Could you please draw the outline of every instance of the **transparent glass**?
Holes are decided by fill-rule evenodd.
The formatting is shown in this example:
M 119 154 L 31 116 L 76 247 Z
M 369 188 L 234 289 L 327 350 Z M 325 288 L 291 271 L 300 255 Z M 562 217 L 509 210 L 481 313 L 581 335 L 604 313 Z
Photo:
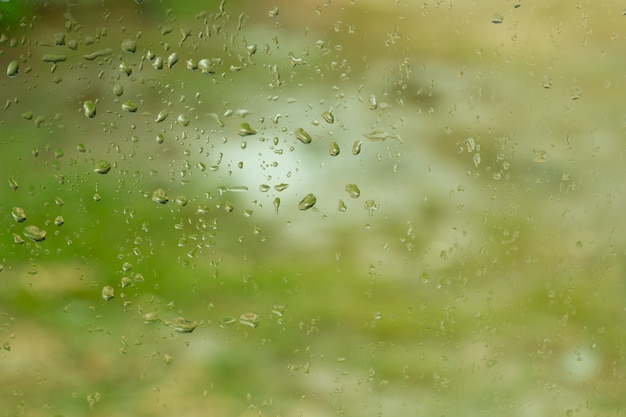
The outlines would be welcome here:
M 613 2 L 445 1 L 304 0 L 300 1 L 9 1 L 0 2 L 0 174 L 0 390 L 0 416 L 360 416 L 616 416 L 625 414 L 624 313 L 624 128 L 623 31 L 624 7 Z

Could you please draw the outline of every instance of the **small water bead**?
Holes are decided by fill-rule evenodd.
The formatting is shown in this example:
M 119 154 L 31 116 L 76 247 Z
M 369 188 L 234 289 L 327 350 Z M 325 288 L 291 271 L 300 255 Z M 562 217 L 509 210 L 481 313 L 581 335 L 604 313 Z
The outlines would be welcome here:
M 374 110 L 378 108 L 378 104 L 376 96 L 373 94 L 369 96 L 368 101 L 368 107 L 370 110 Z
M 279 15 L 279 9 L 277 6 L 272 9 L 268 11 L 268 16 L 273 18 Z
M 211 74 L 215 74 L 215 70 L 213 66 L 211 61 L 208 59 L 203 59 L 198 62 L 198 68 L 200 68 L 201 72 L 204 74 L 210 75 Z
M 122 42 L 121 47 L 121 49 L 126 52 L 131 53 L 136 53 L 137 43 L 135 40 L 131 39 L 126 39 Z
M 133 113 L 137 111 L 138 109 L 137 105 L 131 100 L 129 100 L 122 104 L 122 109 L 129 112 Z
M 258 314 L 254 313 L 243 313 L 239 318 L 239 323 L 246 326 L 250 327 L 255 328 L 257 327 L 260 321 L 260 317 Z
M 276 197 L 273 201 L 273 206 L 276 214 L 278 214 L 281 201 L 280 198 Z
M 186 127 L 187 126 L 190 124 L 190 120 L 188 116 L 184 114 L 180 114 L 177 119 L 178 122 L 182 125 Z
M 161 110 L 157 115 L 155 119 L 155 122 L 159 123 L 162 122 L 167 119 L 168 115 L 169 115 L 167 111 L 165 110 Z
M 283 183 L 281 183 L 274 186 L 274 189 L 279 192 L 283 191 L 289 187 L 289 184 Z
M 175 200 L 176 204 L 182 207 L 186 206 L 188 203 L 188 199 L 184 196 L 180 195 L 182 196 L 177 196 Z
M 299 210 L 307 210 L 314 206 L 316 204 L 317 200 L 316 196 L 314 194 L 310 193 L 309 193 L 299 202 L 298 206 Z
M 128 63 L 124 62 L 122 62 L 121 64 L 120 62 L 119 68 L 120 72 L 121 72 L 129 76 L 132 74 L 132 69 Z
M 257 131 L 252 128 L 247 122 L 244 122 L 239 125 L 237 132 L 240 136 L 248 136 L 257 134 Z
M 124 90 L 122 85 L 118 84 L 115 84 L 112 90 L 114 94 L 115 95 L 119 97 L 119 96 L 123 95 Z
M 8 64 L 7 69 L 7 76 L 11 77 L 15 77 L 18 75 L 19 71 L 19 63 L 17 60 L 13 60 Z
M 329 154 L 332 156 L 336 156 L 340 154 L 340 148 L 337 142 L 336 141 L 332 141 L 329 145 Z
M 345 189 L 349 196 L 356 199 L 357 198 L 360 196 L 360 190 L 356 184 L 347 184 L 345 188 Z
M 231 326 L 236 323 L 236 321 L 235 317 L 229 316 L 224 316 L 226 317 L 221 317 L 219 321 L 220 323 L 220 327 L 222 327 L 222 328 Z
M 96 107 L 93 101 L 89 100 L 88 100 L 83 103 L 83 110 L 86 117 L 90 118 L 94 118 L 96 114 Z
M 12 216 L 16 222 L 23 222 L 25 221 L 27 217 L 23 208 L 17 207 L 13 207 L 12 211 L 11 212 Z
M 347 207 L 344 201 L 345 200 L 340 199 L 338 203 L 338 210 L 341 212 L 343 212 L 347 211 Z
M 322 117 L 327 123 L 332 124 L 334 123 L 335 119 L 333 114 L 331 111 L 327 111 L 323 113 L 322 112 Z
M 162 57 L 159 56 L 155 58 L 153 63 L 152 64 L 153 68 L 157 69 L 155 70 L 159 70 L 163 69 L 163 61 Z
M 491 22 L 495 24 L 499 24 L 503 23 L 504 19 L 504 18 L 501 14 L 497 13 L 494 13 L 491 18 Z
M 148 312 L 143 315 L 143 317 L 144 323 L 149 324 L 154 324 L 160 322 L 160 319 L 158 313 L 154 312 Z
M 152 194 L 152 201 L 159 204 L 165 204 L 169 201 L 169 197 L 167 195 L 165 190 L 161 188 L 157 188 Z
M 45 240 L 46 236 L 46 231 L 37 227 L 38 226 L 31 225 L 24 227 L 23 233 L 24 237 L 25 237 L 32 240 L 36 242 L 40 242 Z
M 122 277 L 120 281 L 120 286 L 123 288 L 125 288 L 131 285 L 132 284 L 132 280 L 129 277 L 125 276 L 126 277 Z
M 44 62 L 56 64 L 57 63 L 62 62 L 67 60 L 67 56 L 62 54 L 44 54 L 42 57 L 42 61 Z
M 352 153 L 353 155 L 357 155 L 360 154 L 362 147 L 362 141 L 358 140 L 356 141 L 355 141 L 352 147 Z
M 114 298 L 115 296 L 114 292 L 114 288 L 111 286 L 104 286 L 102 289 L 101 294 L 102 298 L 106 301 L 108 301 Z
M 168 56 L 167 62 L 168 68 L 170 68 L 171 69 L 179 60 L 178 54 L 175 52 Z
M 179 333 L 190 333 L 194 331 L 200 324 L 199 322 L 195 321 L 191 321 L 186 319 L 182 317 L 179 317 L 175 319 L 170 321 L 165 321 L 165 324 L 172 328 L 175 331 Z
M 61 226 L 64 224 L 64 218 L 61 216 L 57 216 L 56 218 L 55 216 L 54 223 L 55 225 L 60 227 Z
M 19 186 L 17 181 L 13 178 L 9 178 L 8 181 L 9 187 L 13 190 L 17 190 Z
M 259 186 L 259 190 L 262 192 L 266 192 L 270 190 L 270 186 L 266 184 L 262 184 Z
M 104 160 L 100 160 L 96 165 L 96 167 L 93 172 L 95 172 L 102 175 L 107 174 L 111 169 L 111 163 L 108 161 Z
M 310 135 L 302 128 L 301 127 L 295 130 L 295 137 L 303 143 L 307 144 L 311 143 L 312 139 Z
M 94 60 L 100 57 L 106 56 L 110 54 L 114 51 L 112 48 L 104 48 L 93 52 L 92 53 L 83 55 L 83 58 L 87 60 Z

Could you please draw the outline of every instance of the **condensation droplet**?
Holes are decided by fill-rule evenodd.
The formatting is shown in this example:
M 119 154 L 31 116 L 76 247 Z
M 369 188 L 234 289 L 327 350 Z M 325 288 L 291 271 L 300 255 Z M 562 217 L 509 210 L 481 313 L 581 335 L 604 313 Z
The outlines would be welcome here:
M 298 207 L 299 209 L 304 211 L 309 209 L 315 205 L 317 201 L 317 199 L 315 195 L 311 193 L 309 193 L 299 202 Z
M 8 64 L 7 69 L 7 76 L 11 77 L 15 77 L 18 75 L 19 71 L 19 63 L 17 60 L 13 60 Z
M 165 190 L 161 188 L 157 188 L 159 189 L 154 190 L 152 194 L 152 201 L 156 203 L 162 204 L 166 204 L 169 200 L 169 198 L 167 195 Z
M 136 52 L 137 44 L 135 40 L 129 39 L 125 39 L 122 43 L 121 45 L 121 49 L 126 52 L 130 53 L 134 53 Z
M 23 208 L 17 207 L 13 207 L 12 211 L 11 212 L 12 216 L 16 222 L 23 222 L 25 221 L 27 217 L 25 212 Z
M 298 128 L 294 133 L 295 133 L 295 137 L 302 142 L 306 144 L 307 144 L 311 143 L 312 139 L 310 135 L 302 128 Z
M 101 160 L 96 164 L 96 168 L 93 170 L 97 173 L 103 175 L 108 173 L 111 169 L 111 163 L 105 160 Z
M 114 298 L 115 297 L 114 293 L 114 289 L 112 286 L 108 286 L 108 285 L 102 288 L 101 294 L 102 298 L 106 301 L 108 301 Z
M 38 226 L 31 225 L 24 227 L 23 233 L 24 237 L 25 237 L 32 240 L 36 242 L 40 242 L 45 240 L 46 236 L 46 231 L 37 227 Z
M 345 188 L 345 189 L 349 196 L 356 199 L 357 198 L 360 196 L 360 190 L 356 184 L 347 184 Z
M 94 118 L 96 114 L 96 107 L 93 101 L 89 100 L 88 100 L 83 103 L 83 110 L 86 117 L 90 118 Z

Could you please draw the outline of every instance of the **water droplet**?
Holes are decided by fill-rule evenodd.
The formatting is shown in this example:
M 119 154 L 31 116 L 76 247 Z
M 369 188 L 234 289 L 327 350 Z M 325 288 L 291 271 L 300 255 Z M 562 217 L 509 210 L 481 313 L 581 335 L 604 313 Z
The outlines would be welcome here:
M 268 11 L 268 16 L 273 18 L 279 15 L 279 10 L 278 6 L 275 6 L 275 7 Z
M 178 62 L 179 58 L 177 53 L 175 52 L 168 56 L 167 62 L 168 68 L 171 68 Z
M 220 327 L 224 328 L 225 327 L 231 326 L 236 323 L 236 319 L 234 317 L 230 316 L 227 316 L 220 318 L 219 323 L 220 321 Z
M 333 114 L 331 111 L 327 111 L 323 113 L 322 112 L 322 117 L 327 123 L 332 124 L 334 123 L 335 119 Z
M 120 286 L 123 288 L 125 288 L 131 285 L 132 284 L 132 280 L 129 277 L 125 276 L 126 277 L 122 277 L 120 281 Z
M 113 87 L 113 93 L 118 97 L 122 95 L 124 91 L 123 86 L 119 84 L 115 84 Z
M 187 320 L 181 317 L 175 319 L 170 321 L 165 321 L 165 324 L 173 328 L 176 332 L 183 333 L 190 333 L 194 331 L 200 324 L 199 322 Z
M 152 65 L 156 70 L 160 70 L 163 69 L 163 61 L 162 57 L 158 56 L 159 57 L 156 57 Z
M 306 144 L 307 144 L 311 143 L 312 139 L 310 135 L 302 128 L 298 128 L 295 132 L 295 137 L 302 142 Z
M 156 119 L 154 120 L 158 123 L 159 123 L 167 119 L 168 115 L 168 112 L 165 110 L 163 110 L 158 113 Z
M 373 93 L 372 95 L 369 96 L 368 101 L 368 107 L 369 109 L 374 110 L 378 108 L 378 105 L 376 97 Z
M 115 297 L 114 292 L 114 288 L 111 286 L 104 286 L 102 289 L 101 294 L 102 298 L 106 301 L 108 301 L 114 298 Z
M 495 24 L 499 24 L 503 23 L 504 18 L 501 14 L 497 13 L 494 13 L 491 18 L 491 22 Z
M 18 75 L 19 69 L 19 64 L 17 60 L 13 60 L 8 64 L 7 69 L 7 76 L 11 77 L 15 77 Z
M 137 105 L 133 102 L 133 101 L 129 100 L 122 104 L 122 109 L 129 112 L 136 112 L 138 109 Z
M 119 69 L 120 71 L 128 76 L 130 76 L 132 73 L 132 69 L 128 63 L 124 62 L 122 62 L 121 64 L 120 62 Z
M 347 207 L 344 201 L 345 200 L 340 199 L 338 203 L 338 210 L 341 212 L 345 212 L 347 209 Z
M 257 46 L 256 44 L 253 44 L 246 46 L 246 50 L 248 54 L 248 56 L 250 56 L 254 55 L 257 51 Z
M 244 122 L 239 125 L 237 132 L 240 136 L 248 136 L 257 134 L 257 131 L 252 128 L 247 122 Z
M 56 216 L 54 220 L 54 224 L 57 226 L 62 226 L 64 223 L 64 218 L 61 216 Z
M 156 203 L 162 204 L 166 204 L 169 200 L 165 190 L 161 188 L 157 188 L 152 194 L 152 201 Z
M 248 327 L 256 328 L 258 325 L 260 321 L 260 317 L 258 314 L 254 313 L 243 313 L 239 318 L 239 322 L 243 325 L 250 326 Z
M 52 63 L 56 63 L 65 61 L 67 58 L 67 56 L 62 54 L 44 54 L 42 58 L 43 62 Z
M 156 137 L 156 143 L 161 144 L 163 143 L 165 138 L 163 134 L 162 133 L 158 133 Z
M 182 207 L 186 206 L 188 203 L 188 199 L 184 196 L 177 196 L 175 200 L 176 204 Z
M 83 103 L 83 110 L 86 117 L 90 118 L 94 118 L 96 114 L 96 108 L 94 102 L 90 100 L 88 100 Z
M 402 141 L 399 136 L 392 134 L 389 133 L 385 131 L 381 131 L 375 130 L 377 131 L 371 131 L 363 135 L 368 139 L 372 141 L 384 141 L 388 139 L 394 139 L 402 143 Z
M 360 190 L 356 184 L 347 184 L 345 188 L 345 189 L 349 196 L 356 199 L 357 198 L 360 196 Z
M 274 188 L 275 190 L 280 192 L 283 191 L 289 187 L 289 184 L 283 183 L 281 183 L 274 186 Z
M 137 43 L 135 40 L 131 39 L 126 39 L 122 42 L 121 47 L 121 49 L 126 52 L 131 53 L 136 53 Z
M 19 185 L 18 185 L 17 181 L 13 178 L 10 178 L 8 181 L 8 183 L 11 189 L 16 190 L 17 190 Z
M 355 141 L 352 147 L 352 153 L 353 155 L 357 155 L 361 152 L 362 146 L 362 141 L 358 140 L 356 141 Z
M 188 116 L 184 114 L 180 114 L 177 119 L 179 123 L 183 125 L 183 126 L 187 126 L 190 124 L 190 120 Z
M 481 162 L 481 158 L 480 153 L 479 154 L 478 152 L 473 155 L 473 160 L 475 167 L 477 167 L 479 166 Z
M 278 214 L 281 201 L 280 198 L 276 197 L 273 201 L 273 206 L 276 214 Z
M 110 171 L 111 167 L 111 163 L 108 161 L 104 160 L 100 160 L 96 165 L 94 172 L 95 172 L 102 175 L 106 174 Z
M 106 48 L 95 51 L 89 54 L 83 55 L 83 58 L 87 60 L 94 60 L 99 57 L 105 56 L 110 54 L 114 51 L 113 50 L 112 48 Z
M 339 155 L 340 151 L 340 148 L 337 142 L 336 141 L 332 141 L 329 145 L 329 153 L 331 156 L 335 156 Z
M 259 190 L 262 192 L 266 192 L 269 191 L 270 187 L 270 186 L 266 184 L 262 184 L 259 186 Z
M 33 225 L 29 225 L 24 228 L 23 233 L 24 237 L 25 237 L 32 240 L 36 242 L 40 242 L 45 240 L 46 236 L 46 231 L 38 228 L 38 227 Z
M 315 195 L 311 193 L 309 193 L 302 199 L 298 205 L 299 210 L 305 210 L 309 209 L 315 205 L 317 201 L 317 199 Z
M 18 207 L 13 207 L 13 208 L 11 212 L 12 216 L 16 222 L 23 222 L 25 221 L 27 217 L 24 210 L 22 208 Z
M 203 74 L 215 74 L 215 70 L 210 60 L 208 59 L 203 59 L 198 62 L 198 66 Z
M 572 86 L 570 90 L 570 99 L 573 100 L 577 100 L 581 98 L 582 90 L 583 89 L 579 86 Z
M 143 315 L 143 317 L 144 323 L 149 324 L 154 324 L 160 322 L 160 319 L 158 313 L 154 312 L 148 312 Z

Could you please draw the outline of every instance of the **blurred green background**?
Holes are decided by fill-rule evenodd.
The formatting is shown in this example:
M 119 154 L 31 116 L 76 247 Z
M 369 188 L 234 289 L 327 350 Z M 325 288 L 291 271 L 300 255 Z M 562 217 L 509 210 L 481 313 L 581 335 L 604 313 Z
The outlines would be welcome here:
M 0 412 L 1 416 L 387 416 L 564 416 L 616 416 L 624 414 L 624 234 L 624 9 L 612 2 L 444 1 L 147 1 L 0 2 L 0 109 L 0 219 Z M 308 193 L 317 197 L 313 208 L 298 207 Z

